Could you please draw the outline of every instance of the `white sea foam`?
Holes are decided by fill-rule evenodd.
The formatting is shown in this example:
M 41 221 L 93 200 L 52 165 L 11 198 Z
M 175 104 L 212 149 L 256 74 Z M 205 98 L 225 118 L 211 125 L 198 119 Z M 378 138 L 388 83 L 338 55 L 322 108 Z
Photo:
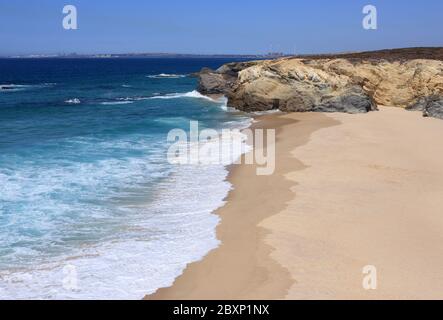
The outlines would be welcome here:
M 214 102 L 220 102 L 202 94 L 195 90 L 192 90 L 194 91 L 183 93 L 174 93 L 163 95 L 154 96 L 149 99 L 169 99 L 188 98 L 203 99 Z
M 72 104 L 79 104 L 81 103 L 80 99 L 76 98 L 72 98 L 74 99 L 69 99 L 65 101 L 65 103 Z
M 22 91 L 26 89 L 32 87 L 28 85 L 4 84 L 0 84 L 0 91 L 5 92 L 11 92 Z
M 118 105 L 131 104 L 135 101 L 129 100 L 123 100 L 121 101 L 107 101 L 99 103 L 102 105 Z
M 271 109 L 273 110 L 261 111 L 252 112 L 253 115 L 264 115 L 269 114 L 282 113 L 282 111 L 278 109 Z
M 228 98 L 224 96 L 222 96 L 219 100 L 221 104 L 222 109 L 226 111 L 230 111 L 234 109 L 228 107 Z
M 152 98 L 150 97 L 136 96 L 134 97 L 122 97 L 116 98 L 112 101 L 108 101 L 100 102 L 101 105 L 118 105 L 131 104 L 138 101 L 148 100 Z
M 190 170 L 181 170 L 175 174 L 170 182 L 160 186 L 169 192 L 163 194 L 153 203 L 149 207 L 139 206 L 141 220 L 130 227 L 146 234 L 136 239 L 121 239 L 84 249 L 59 261 L 40 266 L 36 269 L 0 275 L 3 280 L 0 284 L 0 298 L 12 299 L 16 298 L 73 299 L 140 299 L 146 294 L 154 292 L 157 288 L 171 285 L 173 281 L 183 270 L 188 262 L 199 260 L 210 250 L 218 245 L 214 230 L 219 218 L 209 213 L 215 208 L 223 204 L 221 200 L 229 188 L 227 183 L 213 183 L 217 181 L 222 181 L 227 174 L 221 170 L 210 170 L 198 172 L 189 167 Z M 77 288 L 69 291 L 62 286 L 67 276 L 63 269 L 68 265 L 74 266 L 77 279 Z M 209 187 L 203 190 L 195 181 Z M 194 179 L 197 173 L 200 179 Z
M 219 218 L 212 212 L 224 204 L 224 199 L 231 188 L 226 179 L 228 173 L 224 164 L 174 166 L 166 179 L 157 186 L 157 195 L 150 203 L 146 201 L 123 203 L 117 206 L 123 219 L 131 222 L 126 224 L 116 223 L 124 229 L 119 238 L 114 238 L 96 245 L 84 246 L 67 255 L 59 256 L 54 260 L 19 270 L 0 272 L 0 299 L 139 299 L 161 287 L 170 286 L 176 277 L 182 273 L 188 263 L 202 259 L 208 252 L 218 246 L 215 230 Z M 83 185 L 93 185 L 95 190 L 99 190 L 108 185 L 111 177 L 118 177 L 119 181 L 132 185 L 142 184 L 146 179 L 145 170 L 149 170 L 148 176 L 165 171 L 151 167 L 145 159 L 123 160 L 111 159 L 92 164 L 79 164 L 74 168 L 62 166 L 54 171 L 22 172 L 0 171 L 0 184 L 9 186 L 7 190 L 0 195 L 0 200 L 20 199 L 25 196 L 39 204 L 40 209 L 51 208 L 61 210 L 71 209 L 42 196 L 53 190 L 69 188 L 76 188 L 80 191 Z M 58 230 L 66 222 L 54 215 L 42 220 L 33 211 L 29 216 L 40 221 L 42 230 Z M 95 217 L 100 224 L 105 224 L 110 214 L 84 208 L 84 214 Z M 110 147 L 128 148 L 126 141 L 108 142 Z M 246 119 L 243 123 L 231 122 L 233 128 L 249 126 L 250 120 Z M 136 219 L 128 219 L 124 213 L 128 209 L 137 212 Z M 152 142 L 148 142 L 144 145 L 139 143 L 133 148 L 153 148 Z M 234 157 L 223 161 L 226 166 L 242 154 L 238 153 Z M 84 144 L 87 149 L 96 144 L 85 138 Z M 232 143 L 231 139 L 224 139 L 221 143 L 226 148 Z M 44 179 L 45 183 L 28 183 L 30 179 Z M 99 231 L 103 226 L 90 225 L 85 227 Z M 73 220 L 80 228 L 82 220 L 78 217 Z M 74 276 L 76 280 L 70 288 L 69 278 Z M 26 228 L 27 217 L 21 217 Z M 32 252 L 21 252 L 22 255 L 32 255 Z M 161 158 L 166 156 L 160 152 L 157 157 Z M 207 143 L 220 143 L 214 140 Z M 52 237 L 53 233 L 49 232 L 47 236 Z M 87 198 L 87 193 L 81 196 Z
M 138 101 L 147 100 L 151 98 L 149 97 L 145 97 L 138 96 L 134 97 L 130 97 L 118 98 L 115 100 L 122 101 Z
M 39 84 L 32 85 L 14 84 L 0 84 L 0 92 L 13 92 L 22 91 L 35 88 L 39 88 L 48 87 L 56 85 L 56 83 L 43 83 Z
M 145 76 L 152 79 L 174 79 L 183 78 L 187 77 L 187 75 L 179 74 L 171 74 L 162 73 L 155 75 L 151 75 Z

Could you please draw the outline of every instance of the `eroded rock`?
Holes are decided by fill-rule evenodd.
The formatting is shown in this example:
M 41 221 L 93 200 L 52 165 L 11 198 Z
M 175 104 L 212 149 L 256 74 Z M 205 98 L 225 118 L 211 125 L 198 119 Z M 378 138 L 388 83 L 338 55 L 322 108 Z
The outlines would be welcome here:
M 406 108 L 409 110 L 418 111 L 423 111 L 423 116 L 428 117 L 433 117 L 443 119 L 443 96 L 435 95 L 431 95 L 433 96 L 423 97 L 419 98 L 416 102 Z
M 377 59 L 347 59 L 338 57 L 330 59 L 310 59 L 290 58 L 242 63 L 232 63 L 223 66 L 216 71 L 204 70 L 200 75 L 199 91 L 204 94 L 211 93 L 223 94 L 228 96 L 228 106 L 248 112 L 278 109 L 284 111 L 310 111 L 360 113 L 376 110 L 378 105 L 382 105 L 413 108 L 425 108 L 419 104 L 426 104 L 426 115 L 440 117 L 441 99 L 426 100 L 426 97 L 443 97 L 443 62 L 439 60 L 425 59 L 401 60 Z

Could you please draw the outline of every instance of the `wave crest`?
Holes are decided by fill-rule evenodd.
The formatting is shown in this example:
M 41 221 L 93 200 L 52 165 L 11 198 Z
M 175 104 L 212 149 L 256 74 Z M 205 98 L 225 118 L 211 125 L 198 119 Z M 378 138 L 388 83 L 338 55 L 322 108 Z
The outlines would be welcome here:
M 28 90 L 26 89 L 41 88 L 48 87 L 56 85 L 55 83 L 42 83 L 40 84 L 29 85 L 19 84 L 0 84 L 0 91 L 3 92 L 14 92 Z
M 193 91 L 184 93 L 173 93 L 164 95 L 154 96 L 149 99 L 171 99 L 186 98 L 190 98 L 203 99 L 208 100 L 214 102 L 220 102 L 207 96 L 203 95 L 194 89 Z
M 152 79 L 174 79 L 183 78 L 187 77 L 187 75 L 179 74 L 171 74 L 162 73 L 155 75 L 151 75 L 145 76 Z
M 135 101 L 124 100 L 121 100 L 117 101 L 107 101 L 99 103 L 102 105 L 120 105 L 127 104 L 131 104 Z
M 69 99 L 65 101 L 65 103 L 72 104 L 79 104 L 81 103 L 80 99 L 76 98 L 72 98 L 74 99 Z

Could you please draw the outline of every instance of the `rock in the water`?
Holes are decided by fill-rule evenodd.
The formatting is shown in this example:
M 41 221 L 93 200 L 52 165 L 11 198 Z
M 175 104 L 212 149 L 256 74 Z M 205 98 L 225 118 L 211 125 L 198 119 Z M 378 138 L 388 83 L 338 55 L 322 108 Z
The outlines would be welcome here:
M 200 93 L 205 94 L 224 94 L 226 91 L 226 81 L 223 75 L 209 70 L 204 68 L 199 75 L 199 85 L 197 89 Z

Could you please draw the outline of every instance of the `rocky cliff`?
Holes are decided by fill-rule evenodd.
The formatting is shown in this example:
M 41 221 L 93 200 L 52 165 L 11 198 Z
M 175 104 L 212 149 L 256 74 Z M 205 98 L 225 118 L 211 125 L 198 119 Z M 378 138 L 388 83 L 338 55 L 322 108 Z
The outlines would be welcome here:
M 215 71 L 207 69 L 201 71 L 198 90 L 204 94 L 223 94 L 227 96 L 229 106 L 244 111 L 262 111 L 276 109 L 284 111 L 311 111 L 361 113 L 376 110 L 378 105 L 395 106 L 415 110 L 422 110 L 424 115 L 443 118 L 443 48 L 418 48 L 343 55 L 282 58 L 283 59 L 235 63 L 227 64 Z

